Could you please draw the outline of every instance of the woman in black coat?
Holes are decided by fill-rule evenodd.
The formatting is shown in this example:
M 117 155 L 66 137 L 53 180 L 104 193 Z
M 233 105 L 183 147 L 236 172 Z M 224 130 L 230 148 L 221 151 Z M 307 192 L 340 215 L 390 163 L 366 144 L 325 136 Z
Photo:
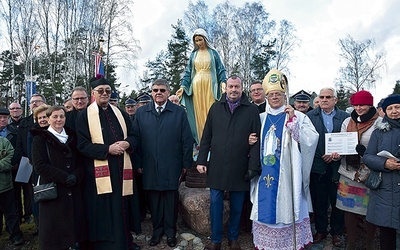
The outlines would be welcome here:
M 32 160 L 35 171 L 40 175 L 40 184 L 55 182 L 57 185 L 57 198 L 53 200 L 40 202 L 39 207 L 40 226 L 39 237 L 39 245 L 42 250 L 49 249 L 53 250 L 58 249 L 77 249 L 80 242 L 86 241 L 86 231 L 82 197 L 80 184 L 83 179 L 83 166 L 80 162 L 76 148 L 76 136 L 74 131 L 64 128 L 65 120 L 65 109 L 60 106 L 48 108 L 46 114 L 49 119 L 49 126 L 33 129 L 31 132 L 33 136 L 32 149 Z

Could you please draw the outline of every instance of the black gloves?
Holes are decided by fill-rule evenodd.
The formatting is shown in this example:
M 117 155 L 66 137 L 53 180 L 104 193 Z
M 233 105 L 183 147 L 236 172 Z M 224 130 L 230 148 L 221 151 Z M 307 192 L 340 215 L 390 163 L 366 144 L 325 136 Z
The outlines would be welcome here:
M 247 181 L 249 181 L 258 175 L 259 175 L 259 171 L 252 170 L 248 170 L 248 173 L 244 176 L 244 180 Z
M 77 182 L 77 177 L 73 174 L 71 174 L 67 176 L 65 184 L 68 187 L 73 187 Z
M 362 156 L 363 156 L 366 150 L 366 147 L 365 146 L 361 144 L 357 144 L 356 146 L 356 150 L 359 155 Z

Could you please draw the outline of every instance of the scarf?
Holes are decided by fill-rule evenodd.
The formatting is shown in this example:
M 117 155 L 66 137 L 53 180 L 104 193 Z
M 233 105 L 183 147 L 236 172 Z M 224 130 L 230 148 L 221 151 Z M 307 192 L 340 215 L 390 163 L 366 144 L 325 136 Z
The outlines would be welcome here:
M 97 192 L 99 194 L 112 193 L 112 189 L 111 182 L 108 160 L 102 160 L 94 159 L 94 168 L 96 184 Z M 95 144 L 104 144 L 99 114 L 99 108 L 96 102 L 93 102 L 87 109 L 88 117 L 89 131 L 91 135 L 91 142 Z M 124 151 L 124 161 L 123 178 L 122 195 L 125 196 L 133 194 L 133 173 L 131 161 L 129 155 Z M 120 125 L 122 129 L 124 138 L 128 137 L 127 136 L 127 129 L 125 121 L 120 110 L 112 105 L 110 105 L 111 109 L 115 114 Z
M 226 100 L 227 102 L 231 113 L 233 114 L 234 110 L 240 105 L 241 99 L 242 98 L 238 99 L 240 100 L 234 101 L 229 100 L 228 96 L 226 96 Z
M 358 115 L 354 109 L 351 114 L 351 118 L 347 127 L 347 132 L 357 132 L 358 134 L 358 143 L 360 143 L 360 141 L 362 134 L 370 128 L 378 117 L 378 114 L 375 108 L 371 107 L 369 111 L 366 114 L 359 116 Z M 350 166 L 356 167 L 356 168 L 360 166 L 360 155 L 356 154 L 358 155 L 347 155 L 346 158 L 346 164 Z
M 357 114 L 355 110 L 353 110 L 351 114 L 351 118 L 347 127 L 347 132 L 358 132 L 358 141 L 360 141 L 361 135 L 373 125 L 375 121 L 378 117 L 378 114 L 375 108 L 371 108 L 366 114 L 359 116 Z
M 66 133 L 64 127 L 63 130 L 62 129 L 61 133 L 59 133 L 56 131 L 50 126 L 48 127 L 48 131 L 54 135 L 61 143 L 65 144 L 68 139 L 68 135 Z

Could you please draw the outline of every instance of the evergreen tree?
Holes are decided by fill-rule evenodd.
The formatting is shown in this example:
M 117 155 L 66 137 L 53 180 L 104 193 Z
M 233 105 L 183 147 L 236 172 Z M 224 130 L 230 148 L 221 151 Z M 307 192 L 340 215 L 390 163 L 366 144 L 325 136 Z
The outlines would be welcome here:
M 400 80 L 397 80 L 395 86 L 393 90 L 393 94 L 400 94 Z
M 186 34 L 182 24 L 182 20 L 178 20 L 177 24 L 171 26 L 176 32 L 172 35 L 172 39 L 168 43 L 168 59 L 166 63 L 168 75 L 168 80 L 171 85 L 171 92 L 174 93 L 178 90 L 180 85 L 181 77 L 186 67 L 188 61 L 189 41 L 190 41 Z
M 163 50 L 161 50 L 153 61 L 149 60 L 145 65 L 148 69 L 148 73 L 146 81 L 150 83 L 159 78 L 166 78 L 167 72 L 167 68 L 166 63 L 168 56 L 167 52 Z
M 24 87 L 25 76 L 23 72 L 24 72 L 24 68 L 22 64 L 17 64 L 12 58 L 16 58 L 19 55 L 16 53 L 14 53 L 13 57 L 11 55 L 11 53 L 8 49 L 0 54 L 0 63 L 1 67 L 0 76 L 0 92 L 2 95 L 1 106 L 7 106 L 13 101 L 11 97 L 14 97 L 14 99 L 21 103 L 22 91 Z M 14 68 L 14 73 L 15 77 L 13 80 L 13 66 Z M 12 89 L 12 85 L 14 85 L 14 89 Z M 12 90 L 15 93 L 11 93 Z
M 171 85 L 171 92 L 175 93 L 179 88 L 181 77 L 184 71 L 188 61 L 189 45 L 189 39 L 186 35 L 181 20 L 178 20 L 177 24 L 172 26 L 174 32 L 172 35 L 172 39 L 168 41 L 168 50 L 166 51 L 162 50 L 156 57 L 155 61 L 148 61 L 145 66 L 149 69 L 148 77 L 152 82 L 158 78 L 163 78 L 167 80 Z
M 263 44 L 261 49 L 259 53 L 253 55 L 252 62 L 251 61 L 252 76 L 253 80 L 263 80 L 267 72 L 271 69 L 270 64 L 271 59 L 274 55 L 276 53 L 270 49 L 274 46 L 275 41 L 274 40 L 271 44 L 270 41 L 267 45 Z
M 346 108 L 350 106 L 349 99 L 351 95 L 351 94 L 348 89 L 347 91 L 343 85 L 340 85 L 338 90 L 337 91 L 337 102 L 336 106 L 340 109 L 342 110 L 346 110 Z

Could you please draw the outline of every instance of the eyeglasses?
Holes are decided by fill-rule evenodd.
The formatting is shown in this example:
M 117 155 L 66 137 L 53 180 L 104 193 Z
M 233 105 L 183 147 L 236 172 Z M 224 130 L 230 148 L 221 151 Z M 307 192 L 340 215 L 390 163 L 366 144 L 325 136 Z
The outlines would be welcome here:
M 9 110 L 20 110 L 22 108 L 18 107 L 11 107 L 13 108 L 9 108 Z
M 84 101 L 89 97 L 80 97 L 78 98 L 72 98 L 72 100 L 76 102 L 80 101 Z
M 258 88 L 250 90 L 251 93 L 258 92 L 260 92 L 264 89 L 262 88 Z
M 103 95 L 104 93 L 105 91 L 107 95 L 110 95 L 111 93 L 111 89 L 107 88 L 108 89 L 104 89 L 100 88 L 101 89 L 94 89 L 93 91 L 97 92 L 98 94 Z
M 324 99 L 324 98 L 328 99 L 328 100 L 333 98 L 335 96 L 319 96 L 319 99 Z
M 166 89 L 155 89 L 157 88 L 151 90 L 156 93 L 160 91 L 162 93 L 166 92 Z
M 44 101 L 42 100 L 32 100 L 31 99 L 30 104 L 38 103 L 42 103 Z

